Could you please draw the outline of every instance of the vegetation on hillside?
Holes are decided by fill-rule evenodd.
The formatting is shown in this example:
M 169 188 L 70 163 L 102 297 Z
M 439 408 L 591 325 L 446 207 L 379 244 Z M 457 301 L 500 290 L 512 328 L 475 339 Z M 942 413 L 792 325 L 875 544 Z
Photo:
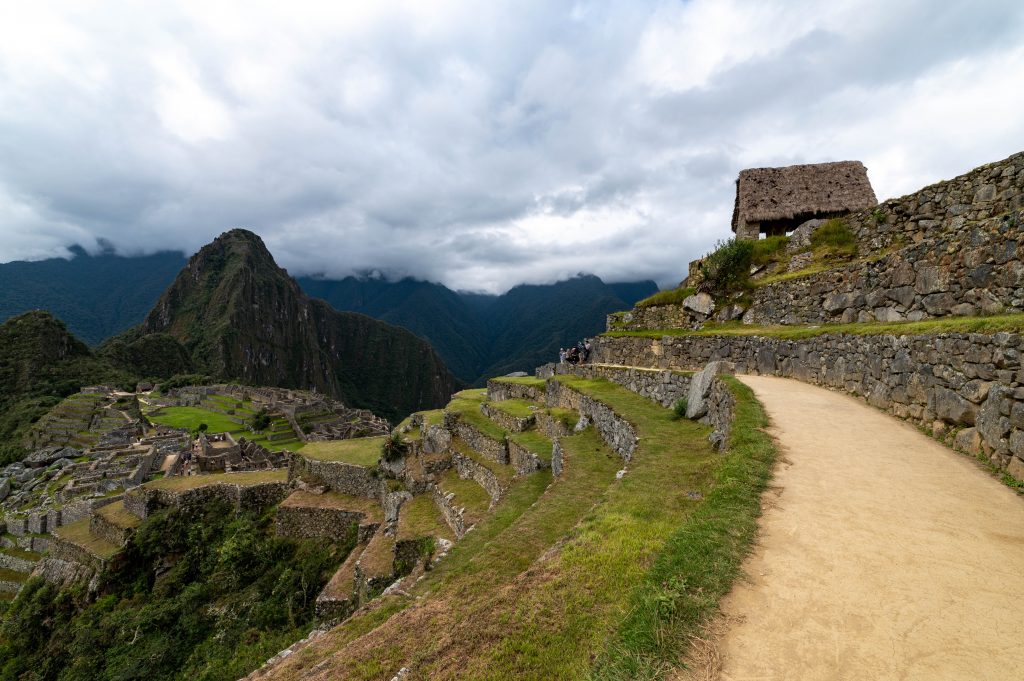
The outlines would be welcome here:
M 87 346 L 69 333 L 63 323 L 46 312 L 34 311 L 9 319 L 0 326 L 0 465 L 19 460 L 27 453 L 21 446 L 21 439 L 29 427 L 65 397 L 76 392 L 84 385 L 101 383 L 128 388 L 134 388 L 135 377 L 130 373 L 116 367 L 105 359 L 93 355 Z
M 212 505 L 199 517 L 190 517 L 176 511 L 163 511 L 147 519 L 130 542 L 123 557 L 106 577 L 99 598 L 91 603 L 81 588 L 59 589 L 39 579 L 31 580 L 0 623 L 0 680 L 95 679 L 238 679 L 307 633 L 313 620 L 316 595 L 353 546 L 325 541 L 298 541 L 274 537 L 269 517 L 238 516 L 227 506 Z

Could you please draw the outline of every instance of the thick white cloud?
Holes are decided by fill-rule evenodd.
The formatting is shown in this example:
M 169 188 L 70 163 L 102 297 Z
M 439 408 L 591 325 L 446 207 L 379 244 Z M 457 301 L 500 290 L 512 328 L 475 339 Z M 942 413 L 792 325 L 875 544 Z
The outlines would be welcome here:
M 880 199 L 895 196 L 1024 149 L 1024 7 L 1014 0 L 934 3 L 921 0 L 615 2 L 333 2 L 246 3 L 209 0 L 168 3 L 0 2 L 0 261 L 64 256 L 72 243 L 96 250 L 102 239 L 128 254 L 171 248 L 190 252 L 226 229 L 240 225 L 261 233 L 279 261 L 294 274 L 376 271 L 429 278 L 457 288 L 503 290 L 516 283 L 550 281 L 584 271 L 612 280 L 651 277 L 667 285 L 682 278 L 687 262 L 728 236 L 734 177 L 743 167 L 847 159 L 864 160 Z

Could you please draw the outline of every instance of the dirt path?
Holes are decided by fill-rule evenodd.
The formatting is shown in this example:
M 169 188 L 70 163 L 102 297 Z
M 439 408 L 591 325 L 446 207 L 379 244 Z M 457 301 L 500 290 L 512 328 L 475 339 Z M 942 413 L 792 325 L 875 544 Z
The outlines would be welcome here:
M 783 454 L 762 521 L 760 546 L 746 564 L 749 581 L 738 585 L 724 602 L 726 629 L 718 646 L 724 662 L 720 679 L 764 681 L 830 679 L 1012 680 L 1024 678 L 1024 501 L 969 460 L 931 440 L 911 427 L 850 397 L 791 380 L 766 377 L 742 377 L 765 406 Z

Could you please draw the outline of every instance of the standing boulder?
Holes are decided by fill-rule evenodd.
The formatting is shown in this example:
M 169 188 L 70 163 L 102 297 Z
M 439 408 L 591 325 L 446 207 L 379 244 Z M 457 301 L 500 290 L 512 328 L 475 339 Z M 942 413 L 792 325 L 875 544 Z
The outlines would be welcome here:
M 731 374 L 735 372 L 734 365 L 730 362 L 720 360 L 708 363 L 702 370 L 691 377 L 687 402 L 686 417 L 692 419 L 700 418 L 706 414 L 708 409 L 707 399 L 714 379 L 718 374 Z

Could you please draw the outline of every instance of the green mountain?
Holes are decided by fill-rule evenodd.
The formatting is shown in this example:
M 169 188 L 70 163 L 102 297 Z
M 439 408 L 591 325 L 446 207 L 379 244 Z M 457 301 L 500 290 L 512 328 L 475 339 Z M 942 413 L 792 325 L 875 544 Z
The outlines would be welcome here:
M 237 229 L 225 233 L 194 255 L 137 329 L 121 339 L 129 344 L 151 334 L 165 334 L 182 343 L 196 371 L 218 378 L 239 380 L 246 383 L 316 390 L 390 418 L 443 405 L 460 386 L 431 347 L 416 335 L 361 314 L 336 311 L 323 301 L 309 299 L 293 278 L 276 264 L 260 238 L 249 231 Z
M 393 283 L 379 279 L 350 277 L 340 280 L 299 278 L 298 282 L 309 295 L 322 298 L 336 309 L 360 312 L 406 328 L 429 341 L 457 376 L 470 383 L 477 383 L 490 376 L 515 371 L 531 371 L 538 365 L 557 358 L 559 349 L 604 331 L 606 314 L 631 307 L 639 300 L 657 291 L 656 283 L 648 281 L 607 284 L 594 275 L 583 275 L 548 285 L 521 285 L 500 296 L 471 293 L 457 293 L 439 284 L 406 279 Z
M 21 437 L 28 427 L 66 396 L 78 391 L 82 385 L 102 383 L 129 386 L 134 384 L 134 378 L 130 373 L 115 367 L 107 358 L 95 356 L 85 344 L 70 334 L 63 323 L 45 311 L 31 311 L 9 319 L 0 326 L 0 465 L 21 459 L 25 452 L 20 445 Z
M 74 257 L 67 259 L 56 258 L 33 262 L 12 262 L 0 264 L 0 321 L 30 310 L 45 309 L 67 324 L 69 330 L 90 345 L 94 345 L 139 323 L 187 261 L 180 252 L 163 252 L 145 256 L 127 257 L 107 253 L 91 256 L 78 246 L 71 248 Z

